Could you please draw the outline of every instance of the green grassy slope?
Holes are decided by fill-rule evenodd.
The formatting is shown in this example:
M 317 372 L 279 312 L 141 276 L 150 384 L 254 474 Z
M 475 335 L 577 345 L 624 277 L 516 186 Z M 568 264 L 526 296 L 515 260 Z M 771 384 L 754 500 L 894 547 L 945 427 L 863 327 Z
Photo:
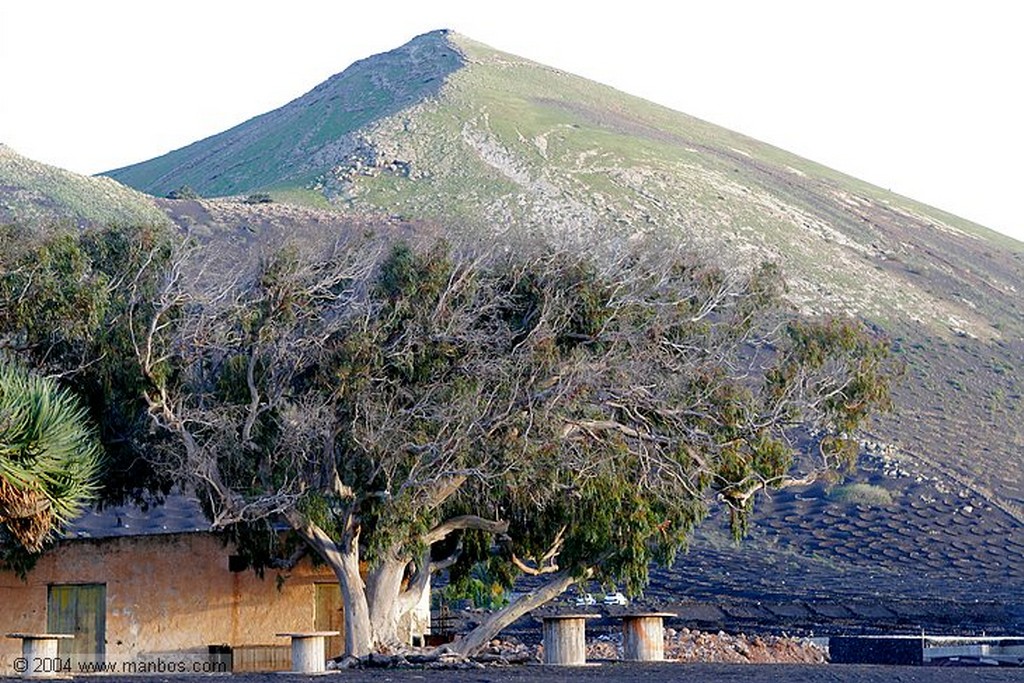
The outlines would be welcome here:
M 400 110 L 436 92 L 446 75 L 461 65 L 460 57 L 448 44 L 441 31 L 417 37 L 398 50 L 358 62 L 291 103 L 218 134 L 148 162 L 108 172 L 114 179 L 160 197 L 186 184 L 205 196 L 221 196 L 282 187 L 305 186 L 311 177 L 340 162 L 350 162 L 360 157 L 360 141 L 354 133 L 370 122 Z
M 16 223 L 32 227 L 41 227 L 57 223 L 81 226 L 92 225 L 117 225 L 164 224 L 170 222 L 165 214 L 156 206 L 151 197 L 124 186 L 108 178 L 92 178 L 79 175 L 25 158 L 4 145 L 0 145 L 0 224 Z
M 346 168 L 328 175 L 341 186 L 343 200 L 404 214 L 421 215 L 489 229 L 514 225 L 516 230 L 590 238 L 594 233 L 626 239 L 648 234 L 670 235 L 728 258 L 747 261 L 768 257 L 783 261 L 794 283 L 794 297 L 808 308 L 829 307 L 857 312 L 885 322 L 917 316 L 936 330 L 953 329 L 987 339 L 997 334 L 992 324 L 1015 325 L 1023 311 L 1013 295 L 1013 285 L 1024 277 L 1024 245 L 746 137 L 612 89 L 452 36 L 453 43 L 466 55 L 467 67 L 453 73 L 438 98 L 373 124 L 363 133 L 380 157 L 409 165 L 412 174 L 347 175 Z M 987 298 L 998 321 L 979 314 L 972 304 Z M 975 271 L 987 274 L 985 283 L 970 274 Z

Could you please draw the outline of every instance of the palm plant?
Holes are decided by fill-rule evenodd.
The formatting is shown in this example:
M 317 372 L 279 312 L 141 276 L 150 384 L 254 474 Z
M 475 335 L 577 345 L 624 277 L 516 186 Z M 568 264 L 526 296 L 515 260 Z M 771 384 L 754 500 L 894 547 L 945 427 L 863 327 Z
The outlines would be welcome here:
M 26 371 L 6 362 L 0 361 L 0 522 L 15 540 L 31 552 L 38 552 L 52 533 L 75 518 L 96 493 L 100 459 L 98 440 L 85 412 L 74 396 L 51 380 Z

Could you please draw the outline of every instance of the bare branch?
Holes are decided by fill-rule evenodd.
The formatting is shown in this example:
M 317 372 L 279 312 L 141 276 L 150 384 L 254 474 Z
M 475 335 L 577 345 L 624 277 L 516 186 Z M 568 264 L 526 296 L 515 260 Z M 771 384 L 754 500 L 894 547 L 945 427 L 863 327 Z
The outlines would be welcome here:
M 473 529 L 495 534 L 505 534 L 508 530 L 508 522 L 487 519 L 472 515 L 463 515 L 446 520 L 423 535 L 422 540 L 427 546 L 441 541 L 455 531 Z

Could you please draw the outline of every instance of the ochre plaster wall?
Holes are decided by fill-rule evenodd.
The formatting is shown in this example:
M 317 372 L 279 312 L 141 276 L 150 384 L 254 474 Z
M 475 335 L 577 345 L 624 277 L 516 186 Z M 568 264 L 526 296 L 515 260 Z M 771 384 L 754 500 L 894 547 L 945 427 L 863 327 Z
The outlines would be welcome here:
M 145 653 L 206 653 L 209 644 L 246 645 L 267 644 L 288 645 L 288 639 L 274 637 L 277 632 L 314 630 L 315 583 L 335 581 L 327 567 L 314 568 L 305 560 L 286 574 L 286 580 L 278 587 L 278 573 L 269 570 L 261 581 L 252 571 L 232 572 L 227 568 L 230 549 L 211 533 L 184 534 L 69 541 L 44 555 L 25 581 L 10 573 L 0 571 L 0 636 L 14 632 L 46 632 L 47 586 L 52 583 L 106 583 L 106 651 L 109 659 L 128 659 Z M 0 637 L 0 675 L 12 674 L 12 658 L 20 656 L 20 641 Z

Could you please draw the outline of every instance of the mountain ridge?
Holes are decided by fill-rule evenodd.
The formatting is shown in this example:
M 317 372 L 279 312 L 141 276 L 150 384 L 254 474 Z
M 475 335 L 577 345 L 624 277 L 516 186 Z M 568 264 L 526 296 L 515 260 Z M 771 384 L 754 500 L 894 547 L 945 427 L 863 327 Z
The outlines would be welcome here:
M 173 153 L 109 173 L 130 185 L 157 194 L 186 183 L 205 195 L 284 190 L 290 199 L 324 197 L 346 211 L 358 208 L 486 227 L 507 224 L 530 233 L 587 236 L 590 232 L 627 239 L 655 232 L 671 232 L 708 247 L 729 240 L 756 257 L 787 261 L 801 304 L 823 299 L 820 283 L 839 280 L 835 262 L 848 265 L 860 290 L 838 307 L 875 316 L 892 306 L 890 292 L 901 290 L 907 307 L 927 312 L 934 325 L 985 337 L 998 336 L 972 309 L 922 291 L 891 263 L 901 261 L 905 243 L 885 244 L 884 225 L 895 222 L 983 240 L 1011 252 L 1024 253 L 1023 244 L 956 217 L 890 193 L 756 140 L 599 84 L 495 50 L 448 30 L 420 35 L 398 49 L 360 61 L 285 106 Z M 365 81 L 384 81 L 395 72 L 432 75 L 430 92 L 397 89 L 408 96 L 389 101 L 395 108 L 363 108 L 363 126 L 334 128 L 337 137 L 317 141 L 325 127 L 308 130 L 296 110 L 319 113 L 324 98 L 356 83 L 353 98 L 365 94 Z M 224 139 L 252 141 L 265 132 L 271 141 L 309 139 L 271 162 L 259 155 L 246 167 L 234 152 L 206 153 Z M 162 184 L 142 182 L 147 175 L 180 161 L 190 151 L 200 153 L 178 172 L 164 172 Z M 888 285 L 868 292 L 863 285 L 879 263 Z M 1018 263 L 986 264 L 988 272 L 1010 272 L 1016 281 L 1024 271 Z M 227 173 L 243 174 L 247 181 L 224 182 Z M 333 112 L 352 115 L 350 103 Z M 273 178 L 264 172 L 267 165 L 279 169 Z M 592 157 L 615 157 L 604 165 Z
M 161 156 L 157 164 L 136 164 L 103 173 L 154 195 L 163 195 L 185 183 L 208 196 L 235 194 L 270 188 L 292 179 L 304 180 L 311 172 L 324 170 L 315 165 L 322 159 L 325 164 L 349 151 L 355 143 L 345 138 L 375 117 L 386 116 L 431 93 L 441 82 L 445 68 L 459 64 L 444 42 L 444 30 L 419 35 L 401 48 L 360 60 L 279 108 L 252 118 L 227 130 Z M 244 180 L 231 172 L 231 166 L 243 163 L 248 174 Z M 249 131 L 254 127 L 266 132 L 255 140 Z M 228 158 L 223 164 L 210 164 L 209 159 Z M 368 103 L 363 99 L 372 93 L 376 100 Z M 416 68 L 417 63 L 428 65 L 426 70 Z M 253 165 L 257 168 L 256 179 L 252 179 Z

